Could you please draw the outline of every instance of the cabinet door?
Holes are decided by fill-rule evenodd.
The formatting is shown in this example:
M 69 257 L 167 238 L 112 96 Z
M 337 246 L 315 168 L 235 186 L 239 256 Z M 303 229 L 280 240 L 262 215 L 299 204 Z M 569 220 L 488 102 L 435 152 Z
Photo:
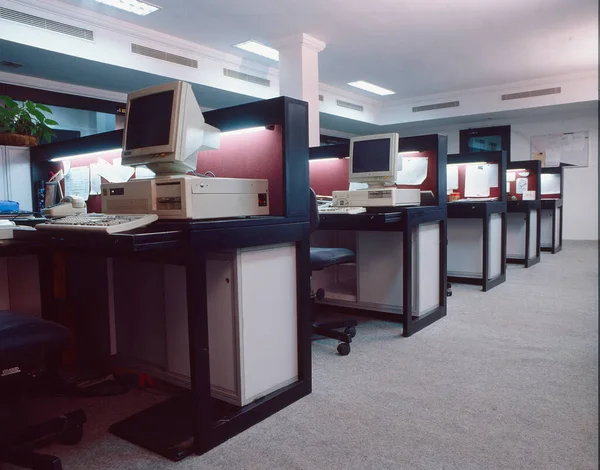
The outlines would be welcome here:
M 8 194 L 8 199 L 19 202 L 20 210 L 28 211 L 32 211 L 32 189 L 31 180 L 30 157 L 29 148 L 25 147 L 6 147 L 6 151 Z

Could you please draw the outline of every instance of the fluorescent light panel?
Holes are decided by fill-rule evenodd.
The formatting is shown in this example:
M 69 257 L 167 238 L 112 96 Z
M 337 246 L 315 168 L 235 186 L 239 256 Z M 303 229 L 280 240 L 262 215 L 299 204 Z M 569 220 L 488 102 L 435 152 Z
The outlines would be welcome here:
M 160 7 L 149 3 L 138 0 L 94 0 L 97 2 L 123 10 L 142 16 L 144 16 L 154 12 L 160 9 Z
M 97 156 L 98 157 L 106 156 L 106 154 L 110 152 L 114 152 L 118 151 L 120 152 L 123 150 L 120 148 L 116 148 L 112 149 L 94 152 L 69 156 L 60 157 L 52 158 L 49 162 L 55 162 L 71 160 L 83 158 L 88 158 Z
M 268 58 L 275 61 L 279 61 L 279 52 L 276 50 L 263 44 L 257 42 L 253 40 L 248 40 L 250 41 L 242 42 L 233 46 L 249 52 Z
M 382 96 L 390 95 L 395 94 L 395 92 L 378 86 L 365 81 L 359 80 L 360 81 L 349 82 L 348 85 L 358 88 L 362 90 Z

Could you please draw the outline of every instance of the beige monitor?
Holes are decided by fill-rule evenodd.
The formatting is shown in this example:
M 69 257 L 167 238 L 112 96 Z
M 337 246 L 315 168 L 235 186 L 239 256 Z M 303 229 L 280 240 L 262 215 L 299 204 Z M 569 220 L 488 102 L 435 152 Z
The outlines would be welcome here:
M 218 149 L 220 144 L 220 134 L 219 130 L 205 123 L 200 107 L 195 98 L 191 85 L 184 82 L 178 81 L 144 89 L 128 94 L 126 120 L 123 139 L 123 164 L 132 166 L 145 165 L 157 175 L 184 174 L 196 168 L 196 155 L 199 150 Z

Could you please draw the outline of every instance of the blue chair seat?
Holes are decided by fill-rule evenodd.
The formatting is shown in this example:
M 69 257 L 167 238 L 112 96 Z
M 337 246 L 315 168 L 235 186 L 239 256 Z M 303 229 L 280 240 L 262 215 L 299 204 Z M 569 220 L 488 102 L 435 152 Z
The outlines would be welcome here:
M 4 353 L 11 353 L 22 350 L 29 350 L 32 348 L 50 348 L 57 347 L 69 339 L 69 330 L 61 325 L 52 322 L 29 316 L 18 314 L 8 311 L 0 311 L 0 359 Z
M 312 270 L 321 270 L 327 267 L 339 264 L 354 262 L 355 260 L 355 253 L 349 249 L 341 248 L 310 248 L 310 261 Z

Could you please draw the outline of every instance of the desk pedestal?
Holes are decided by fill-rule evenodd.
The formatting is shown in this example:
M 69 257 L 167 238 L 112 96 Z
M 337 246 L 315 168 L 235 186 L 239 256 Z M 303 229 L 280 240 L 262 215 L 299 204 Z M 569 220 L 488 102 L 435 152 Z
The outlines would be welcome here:
M 540 214 L 541 204 L 539 200 L 537 201 L 509 201 L 507 205 L 508 207 L 507 222 L 507 262 L 511 263 L 522 264 L 527 268 L 539 262 L 540 260 Z
M 563 205 L 562 199 L 547 199 L 542 201 L 541 222 L 541 251 L 548 252 L 554 254 L 562 250 L 562 245 Z

